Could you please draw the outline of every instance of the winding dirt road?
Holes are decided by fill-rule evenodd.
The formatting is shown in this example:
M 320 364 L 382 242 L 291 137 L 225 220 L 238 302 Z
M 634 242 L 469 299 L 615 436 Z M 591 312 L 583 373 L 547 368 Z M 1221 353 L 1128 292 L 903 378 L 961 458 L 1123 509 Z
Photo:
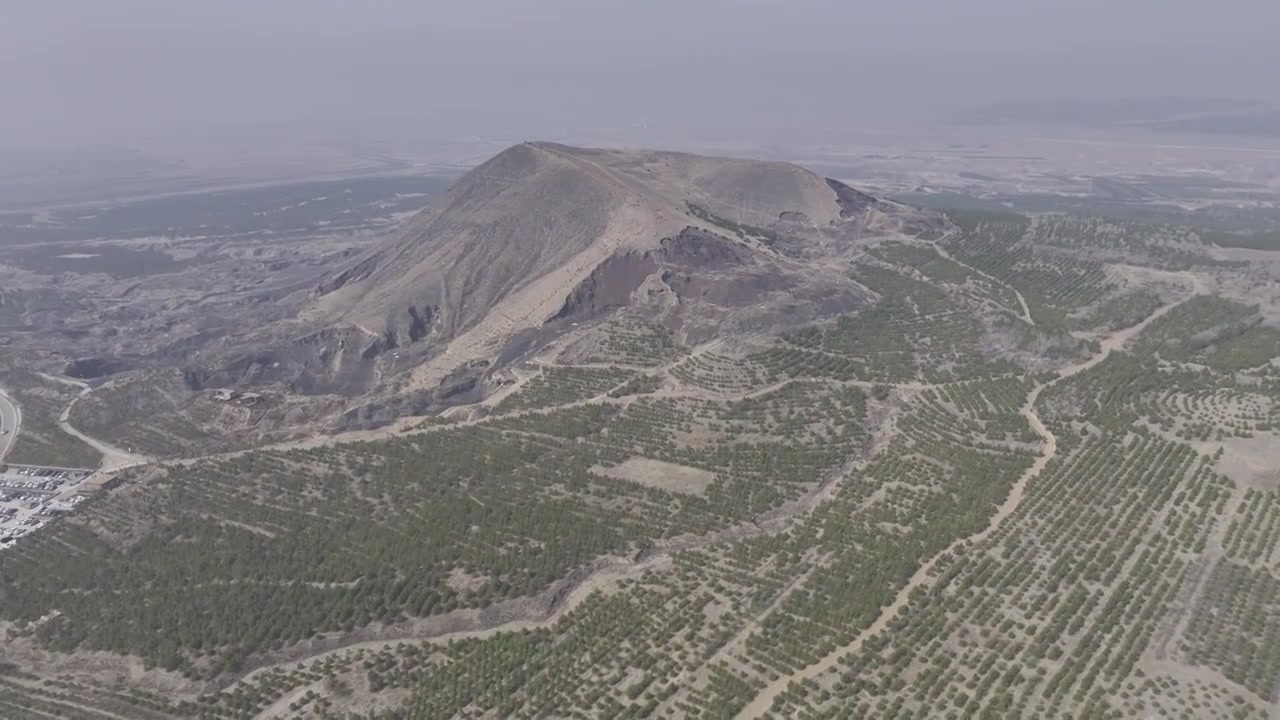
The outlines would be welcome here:
M 2 463 L 12 446 L 18 434 L 21 423 L 21 412 L 19 406 L 6 394 L 4 390 L 0 389 L 0 434 L 0 456 L 0 463 Z
M 58 425 L 64 432 L 77 438 L 96 449 L 102 454 L 103 458 L 99 468 L 100 472 L 112 472 L 139 465 L 145 464 L 152 461 L 150 457 L 129 452 L 81 432 L 69 423 L 70 414 L 76 402 L 92 391 L 87 386 L 63 411 L 58 419 Z
M 892 602 L 883 608 L 879 616 L 849 643 L 837 649 L 810 665 L 790 675 L 781 677 L 765 686 L 736 717 L 740 720 L 763 717 L 792 683 L 812 679 L 834 668 L 845 657 L 860 650 L 866 640 L 881 633 L 908 603 L 913 591 L 929 582 L 932 571 L 939 560 L 965 544 L 985 541 L 1020 506 L 1028 483 L 1040 474 L 1057 453 L 1057 442 L 1035 410 L 1035 404 L 1044 389 L 1097 365 L 1152 323 L 1186 300 L 1185 298 L 1165 305 L 1137 325 L 1111 334 L 1101 342 L 1100 352 L 1086 360 L 1059 370 L 1057 376 L 1048 382 L 1036 384 L 1020 412 L 1035 433 L 1041 437 L 1044 445 L 1041 455 L 1015 482 L 1006 498 L 997 509 L 984 529 L 973 535 L 958 539 L 942 551 L 927 560 L 899 591 Z M 1192 282 L 1196 292 L 1202 288 L 1198 282 Z
M 80 389 L 79 393 L 63 410 L 57 420 L 59 426 L 62 431 L 77 438 L 99 451 L 103 457 L 99 470 L 103 472 L 111 472 L 151 462 L 153 458 L 129 452 L 81 432 L 69 423 L 69 418 L 75 404 L 92 391 L 91 386 L 85 382 L 66 377 L 42 373 L 36 373 L 44 380 Z
M 1008 288 L 1013 291 L 1020 305 L 1020 318 L 1029 325 L 1035 326 L 1036 322 L 1030 313 L 1028 305 L 1023 295 L 1016 288 L 981 270 L 950 255 L 942 244 L 953 237 L 949 235 L 943 238 L 934 244 L 934 249 L 943 258 L 957 264 L 994 283 Z

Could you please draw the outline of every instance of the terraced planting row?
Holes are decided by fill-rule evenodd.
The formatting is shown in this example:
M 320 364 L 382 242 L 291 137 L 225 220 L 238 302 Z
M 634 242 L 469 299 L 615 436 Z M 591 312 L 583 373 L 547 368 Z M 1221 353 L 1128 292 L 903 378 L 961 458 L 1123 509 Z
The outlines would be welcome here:
M 660 461 L 709 473 L 716 478 L 696 497 L 685 500 L 690 503 L 706 501 L 709 511 L 740 519 L 766 510 L 787 499 L 798 496 L 824 472 L 844 459 L 861 453 L 867 441 L 865 393 L 856 388 L 829 388 L 823 384 L 796 382 L 758 396 L 736 401 L 718 401 L 690 398 L 640 398 L 623 409 L 592 406 L 515 419 L 495 419 L 490 425 L 503 430 L 544 434 L 573 440 L 584 456 L 594 460 L 597 468 L 609 468 L 637 458 Z
M 994 450 L 968 438 L 1017 416 L 1019 382 L 975 384 L 946 389 L 947 400 L 919 401 L 907 413 L 930 413 L 929 428 L 943 428 L 942 439 L 924 427 L 907 430 L 861 472 L 836 483 L 833 498 L 800 517 L 790 532 L 756 532 L 671 554 L 671 569 L 624 580 L 616 593 L 592 596 L 549 627 L 434 645 L 406 644 L 375 652 L 354 651 L 321 667 L 281 668 L 202 700 L 201 711 L 211 717 L 241 717 L 287 699 L 297 715 L 318 711 L 317 698 L 329 698 L 321 716 L 344 717 L 341 697 L 319 691 L 329 682 L 377 697 L 409 690 L 407 712 L 414 717 L 490 714 L 506 717 L 537 717 L 546 715 L 719 716 L 741 705 L 774 673 L 801 665 L 866 622 L 922 557 L 981 524 L 1035 451 Z M 749 444 L 757 446 L 763 436 L 821 439 L 830 428 L 855 422 L 866 400 L 858 388 L 832 389 L 813 382 L 792 384 L 758 397 L 731 403 L 703 402 L 648 416 L 648 421 L 732 436 L 737 422 L 759 430 Z M 611 432 L 582 435 L 576 446 L 600 446 L 606 454 L 616 438 Z M 619 421 L 635 408 L 659 403 L 640 400 L 618 416 Z M 538 432 L 508 430 L 509 419 L 496 421 L 504 432 Z M 687 456 L 665 456 L 686 463 L 697 462 Z
M 40 629 L 43 640 L 59 650 L 83 648 L 128 652 L 161 666 L 207 677 L 234 670 L 246 656 L 332 631 L 492 604 L 499 599 L 532 595 L 597 556 L 620 553 L 673 533 L 700 532 L 723 525 L 727 508 L 714 509 L 705 501 L 602 478 L 589 471 L 601 458 L 573 451 L 572 441 L 467 428 L 442 430 L 392 442 L 251 455 L 169 471 L 150 482 L 146 498 L 111 496 L 95 511 L 93 528 L 64 521 L 4 555 L 0 572 L 8 592 L 3 611 L 8 619 L 33 623 L 53 601 L 63 614 Z M 126 546 L 94 532 L 115 526 L 136 538 Z M 450 580 L 455 571 L 473 579 L 460 586 Z
M 582 339 L 573 343 L 558 356 L 558 362 L 568 365 L 581 364 L 609 364 L 631 367 L 659 367 L 675 361 L 689 351 L 676 341 L 668 328 L 650 321 L 621 315 L 610 319 L 587 332 Z
M 1037 244 L 1121 258 L 1126 261 L 1174 271 L 1196 268 L 1230 267 L 1232 262 L 1216 260 L 1203 252 L 1204 241 L 1192 228 L 1135 222 L 1125 222 L 1093 217 L 1048 214 L 1036 217 L 1029 234 L 1029 240 Z
M 1230 495 L 1229 484 L 1186 447 L 1154 438 L 1095 438 L 1082 443 L 1031 484 L 1019 512 L 986 541 L 938 565 L 938 577 L 903 610 L 885 632 L 870 641 L 838 669 L 791 691 L 774 710 L 783 714 L 804 707 L 829 707 L 833 716 L 940 717 L 953 713 L 971 716 L 1105 717 L 1140 714 L 1145 708 L 1126 701 L 1125 688 L 1174 599 L 1188 566 L 1185 555 L 1202 551 L 1212 519 Z
M 1218 670 L 1225 677 L 1249 690 L 1257 701 L 1270 704 L 1280 687 L 1280 579 L 1274 571 L 1224 560 L 1215 567 L 1194 610 L 1180 649 L 1190 663 Z
M 559 406 L 599 396 L 637 376 L 634 371 L 619 368 L 571 367 L 550 366 L 541 368 L 540 374 L 532 378 L 520 390 L 505 398 L 495 407 L 495 412 L 504 413 L 527 409 Z
M 1017 417 L 989 415 L 986 421 L 949 412 L 935 402 L 920 400 L 899 420 L 899 432 L 878 455 L 840 481 L 831 497 L 816 507 L 783 541 L 746 540 L 733 549 L 750 555 L 750 565 L 778 569 L 797 580 L 794 588 L 758 619 L 736 646 L 706 668 L 721 677 L 737 677 L 736 683 L 695 683 L 686 702 L 693 706 L 721 709 L 712 715 L 731 714 L 744 706 L 767 681 L 808 665 L 846 643 L 874 618 L 921 563 L 956 539 L 980 530 L 1035 454 L 1035 450 L 992 446 L 981 439 L 993 424 L 1014 424 Z M 1017 389 L 1003 387 L 983 396 L 984 404 L 997 405 Z
M 1006 375 L 1023 371 L 1013 362 L 987 354 L 982 347 L 983 327 L 970 309 L 957 304 L 936 287 L 881 268 L 866 267 L 858 274 L 859 280 L 882 296 L 874 306 L 826 325 L 811 326 L 786 335 L 780 345 L 750 357 L 751 364 L 763 369 L 765 383 L 792 376 L 891 383 L 916 381 L 939 382 Z
M 980 274 L 957 262 L 941 255 L 934 247 L 900 243 L 886 243 L 871 251 L 872 256 L 891 264 L 916 270 L 928 280 L 941 286 L 956 290 L 966 300 L 976 306 L 984 306 L 1014 315 L 1021 315 L 1021 305 L 1016 292 L 1009 286 Z
M 1102 260 L 1056 250 L 1036 238 L 1035 225 L 1023 217 L 975 213 L 956 216 L 961 233 L 948 244 L 949 251 L 958 258 L 1018 290 L 1023 296 L 1036 323 L 1047 328 L 1080 329 L 1081 320 L 1072 321 L 1068 316 L 1090 307 L 1100 305 L 1117 289 L 1108 277 Z M 1101 319 L 1109 320 L 1107 312 Z
M 1149 353 L 1167 361 L 1205 366 L 1214 371 L 1227 373 L 1259 368 L 1280 356 L 1280 329 L 1263 324 L 1258 307 L 1210 296 L 1198 296 L 1157 321 L 1143 335 L 1142 341 L 1134 348 L 1135 352 Z
M 59 680 L 43 680 L 15 667 L 0 668 L 0 716 L 14 720 L 47 720 L 51 718 L 71 720 L 119 720 L 124 717 L 133 720 L 165 720 L 177 716 L 181 711 L 179 707 L 154 693 L 133 689 L 124 691 Z
M 727 395 L 739 395 L 761 387 L 766 384 L 763 375 L 755 368 L 735 358 L 710 352 L 688 358 L 671 369 L 671 376 L 689 386 Z
M 1069 318 L 1068 323 L 1070 329 L 1080 331 L 1095 331 L 1110 333 L 1125 329 L 1136 325 L 1163 305 L 1164 301 L 1157 293 L 1146 290 L 1138 290 L 1119 294 L 1101 301 Z
M 964 218 L 943 253 L 919 243 L 883 243 L 851 270 L 880 300 L 854 314 L 796 330 L 746 358 L 730 345 L 682 349 L 664 329 L 634 318 L 608 320 L 573 342 L 489 417 L 463 423 L 439 422 L 393 441 L 271 451 L 156 470 L 0 558 L 1 617 L 14 623 L 17 640 L 57 650 L 96 649 L 132 654 L 204 688 L 168 702 L 122 689 L 35 685 L 38 678 L 13 675 L 0 688 L 0 709 L 54 701 L 89 718 L 153 714 L 218 718 L 282 717 L 381 720 L 434 717 L 732 717 L 769 709 L 774 717 L 1227 717 L 1268 719 L 1280 675 L 1280 502 L 1265 476 L 1237 474 L 1276 431 L 1280 378 L 1267 366 L 1269 327 L 1255 308 L 1197 298 L 1164 313 L 1124 348 L 1107 335 L 1161 313 L 1172 284 L 1122 289 L 1104 263 L 1168 245 L 1149 264 L 1171 270 L 1195 240 L 1111 225 L 975 214 Z M 52 704 L 25 713 L 57 717 Z M 1023 320 L 1020 293 L 1035 324 Z

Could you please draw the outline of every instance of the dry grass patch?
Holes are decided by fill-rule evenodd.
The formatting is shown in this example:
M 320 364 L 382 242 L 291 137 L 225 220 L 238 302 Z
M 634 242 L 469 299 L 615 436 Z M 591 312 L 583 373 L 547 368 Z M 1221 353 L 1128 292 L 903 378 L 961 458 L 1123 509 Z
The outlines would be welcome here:
M 603 474 L 609 477 L 633 482 L 660 490 L 690 494 L 702 494 L 715 479 L 715 474 L 705 470 L 639 456 L 634 456 L 620 464 L 604 470 Z
M 1218 469 L 1229 477 L 1245 486 L 1265 490 L 1280 488 L 1280 437 L 1273 433 L 1261 433 L 1251 438 L 1230 438 L 1221 442 L 1224 452 L 1218 463 Z

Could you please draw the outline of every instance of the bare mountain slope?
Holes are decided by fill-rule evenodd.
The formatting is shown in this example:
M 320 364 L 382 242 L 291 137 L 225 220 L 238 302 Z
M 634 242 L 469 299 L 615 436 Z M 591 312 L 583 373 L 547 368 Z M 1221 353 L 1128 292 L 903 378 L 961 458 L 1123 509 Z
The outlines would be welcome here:
M 320 396 L 306 402 L 332 417 L 334 402 L 343 405 L 339 427 L 367 426 L 477 401 L 494 389 L 505 368 L 565 336 L 584 333 L 621 310 L 630 318 L 662 326 L 675 342 L 693 346 L 714 339 L 749 339 L 856 310 L 874 297 L 850 276 L 854 262 L 876 238 L 936 235 L 946 223 L 938 217 L 876 198 L 793 165 L 665 152 L 582 149 L 547 143 L 527 143 L 510 148 L 468 173 L 385 244 L 345 261 L 290 298 L 307 306 L 297 318 L 226 338 L 184 366 L 189 391 L 250 387 L 281 396 Z
M 459 363 L 499 354 L 515 336 L 567 311 L 562 307 L 584 282 L 600 283 L 600 272 L 633 261 L 633 269 L 670 264 L 652 255 L 690 228 L 701 229 L 745 250 L 734 264 L 758 270 L 752 281 L 737 277 L 738 289 L 727 293 L 746 303 L 745 288 L 786 291 L 799 283 L 779 282 L 780 277 L 799 268 L 799 256 L 831 255 L 833 240 L 850 237 L 849 229 L 874 212 L 910 212 L 875 200 L 791 164 L 709 157 L 667 152 L 583 149 L 548 143 L 526 143 L 506 150 L 463 177 L 432 206 L 413 218 L 394 242 L 320 283 L 312 317 L 331 324 L 350 324 L 366 332 L 378 354 L 395 347 L 398 360 L 388 364 L 393 373 L 436 357 L 418 372 L 420 381 L 435 382 Z M 684 263 L 685 274 L 698 275 L 698 263 Z M 628 291 L 638 289 L 641 277 L 631 279 Z M 818 285 L 842 284 L 834 275 Z M 615 297 L 614 304 L 628 305 L 627 297 Z
M 689 202 L 744 225 L 769 226 L 784 212 L 800 212 L 822 224 L 840 217 L 836 197 L 821 178 L 795 166 L 670 153 L 585 150 L 558 145 L 526 143 L 503 152 L 465 176 L 434 205 L 412 220 L 391 249 L 384 250 L 362 278 L 337 288 L 321 298 L 321 309 L 330 317 L 352 322 L 376 333 L 390 330 L 418 341 L 425 332 L 445 340 L 472 326 L 498 302 L 589 250 L 647 249 L 698 220 L 687 215 Z

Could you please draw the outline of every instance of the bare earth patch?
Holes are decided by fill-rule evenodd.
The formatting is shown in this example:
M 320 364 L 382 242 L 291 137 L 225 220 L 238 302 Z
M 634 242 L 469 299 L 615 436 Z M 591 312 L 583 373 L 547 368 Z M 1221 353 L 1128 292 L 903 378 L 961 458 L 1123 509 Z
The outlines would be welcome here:
M 606 476 L 629 481 L 665 491 L 692 494 L 702 494 L 715 479 L 715 474 L 705 470 L 639 456 L 635 456 L 618 465 L 603 471 Z
M 1246 487 L 1268 490 L 1280 487 L 1280 437 L 1273 433 L 1261 433 L 1251 438 L 1231 438 L 1221 442 L 1224 452 L 1218 463 L 1218 469 L 1233 480 Z
M 474 592 L 478 590 L 488 581 L 488 577 L 471 574 L 460 568 L 454 568 L 451 572 L 446 582 L 449 588 L 459 593 Z

